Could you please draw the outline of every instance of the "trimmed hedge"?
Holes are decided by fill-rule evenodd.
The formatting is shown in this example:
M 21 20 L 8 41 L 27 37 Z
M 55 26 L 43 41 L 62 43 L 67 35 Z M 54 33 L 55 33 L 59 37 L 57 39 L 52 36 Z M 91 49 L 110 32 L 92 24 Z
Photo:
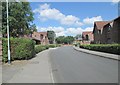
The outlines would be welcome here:
M 34 47 L 35 45 L 34 41 L 30 39 L 20 38 L 10 38 L 10 44 L 11 56 L 11 60 L 20 60 L 29 59 L 35 56 L 35 47 Z M 7 44 L 7 39 L 4 38 L 2 39 L 3 43 L 3 55 L 2 60 L 3 62 L 7 62 L 7 58 L 8 56 L 7 51 L 8 53 Z
M 56 44 L 51 44 L 47 45 L 36 45 L 35 48 L 35 52 L 36 54 L 44 50 L 51 48 L 60 47 L 62 45 Z
M 103 52 L 115 54 L 120 55 L 120 44 L 92 44 L 90 45 L 80 45 L 80 48 L 83 48 L 91 50 Z
M 36 45 L 35 48 L 35 52 L 36 54 L 44 50 L 49 49 L 49 47 L 44 45 Z

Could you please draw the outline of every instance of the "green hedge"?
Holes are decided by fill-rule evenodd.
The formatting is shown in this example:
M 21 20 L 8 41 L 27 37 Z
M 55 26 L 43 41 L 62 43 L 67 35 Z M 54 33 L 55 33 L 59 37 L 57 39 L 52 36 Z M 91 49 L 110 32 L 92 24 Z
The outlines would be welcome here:
M 40 52 L 49 48 L 48 46 L 42 45 L 36 45 L 35 48 L 35 52 L 36 54 Z
M 29 59 L 35 56 L 35 47 L 34 49 L 35 44 L 33 40 L 29 39 L 21 38 L 10 38 L 10 44 L 11 56 L 11 60 L 18 60 Z M 7 62 L 7 56 L 8 58 L 7 50 L 8 52 L 7 47 L 7 39 L 3 38 L 5 39 L 2 39 L 3 43 L 3 55 L 2 60 L 3 62 Z
M 77 43 L 72 45 L 76 46 L 74 47 L 80 46 L 80 43 Z
M 44 50 L 51 48 L 60 47 L 62 45 L 56 44 L 51 44 L 47 45 L 36 45 L 35 48 L 35 52 L 38 53 Z
M 120 44 L 93 44 L 89 45 L 80 45 L 80 48 L 83 48 L 91 50 L 99 51 L 109 53 L 116 54 L 120 55 Z

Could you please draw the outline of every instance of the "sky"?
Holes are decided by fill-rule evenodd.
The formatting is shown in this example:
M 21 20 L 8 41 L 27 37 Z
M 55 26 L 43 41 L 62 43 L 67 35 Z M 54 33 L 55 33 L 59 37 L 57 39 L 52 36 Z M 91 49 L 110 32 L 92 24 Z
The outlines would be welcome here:
M 94 22 L 97 21 L 109 21 L 114 19 L 118 17 L 118 4 L 114 2 L 30 2 L 30 5 L 34 14 L 34 19 L 33 23 L 35 23 L 37 27 L 38 32 L 45 32 L 49 30 L 51 30 L 55 31 L 57 37 L 60 36 L 77 36 L 75 35 L 80 34 L 84 31 L 91 31 L 93 30 Z

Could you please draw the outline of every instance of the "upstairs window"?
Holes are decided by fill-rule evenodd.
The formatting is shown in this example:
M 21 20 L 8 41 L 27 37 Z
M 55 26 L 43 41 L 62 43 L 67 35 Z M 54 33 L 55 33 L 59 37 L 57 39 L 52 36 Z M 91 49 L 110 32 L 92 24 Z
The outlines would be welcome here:
M 108 33 L 111 29 L 111 25 L 109 25 L 108 28 Z

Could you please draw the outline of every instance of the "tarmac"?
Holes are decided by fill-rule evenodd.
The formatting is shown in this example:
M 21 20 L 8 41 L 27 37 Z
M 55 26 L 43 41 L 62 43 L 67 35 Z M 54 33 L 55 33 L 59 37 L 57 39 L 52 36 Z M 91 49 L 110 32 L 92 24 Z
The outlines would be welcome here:
M 74 49 L 78 51 L 90 54 L 100 56 L 98 57 L 102 57 L 116 60 L 120 60 L 120 55 L 118 55 L 107 53 L 95 51 L 85 49 L 73 46 Z

